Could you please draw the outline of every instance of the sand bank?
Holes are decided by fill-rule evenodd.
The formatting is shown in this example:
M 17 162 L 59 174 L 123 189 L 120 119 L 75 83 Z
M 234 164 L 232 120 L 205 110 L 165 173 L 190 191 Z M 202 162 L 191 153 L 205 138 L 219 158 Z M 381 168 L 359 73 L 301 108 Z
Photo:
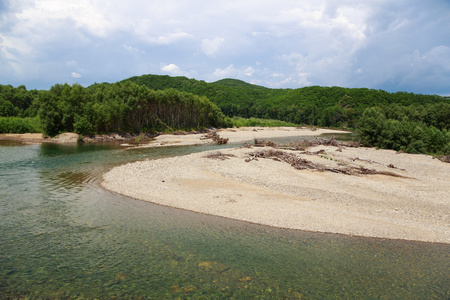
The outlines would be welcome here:
M 450 177 L 450 165 L 426 155 L 399 154 L 394 151 L 369 148 L 338 148 L 330 146 L 320 146 L 306 149 L 310 152 L 325 150 L 320 154 L 302 154 L 298 151 L 283 150 L 320 165 L 339 168 L 365 168 L 398 175 L 398 177 L 387 175 L 350 175 L 325 171 L 295 169 L 285 162 L 262 158 L 246 161 L 256 151 L 268 150 L 268 148 L 239 148 L 219 150 L 226 159 L 207 158 L 208 154 L 217 154 L 217 151 L 198 153 L 177 157 L 137 162 L 117 167 L 104 174 L 102 185 L 109 190 L 138 199 L 178 208 L 266 225 L 285 228 L 373 237 L 450 243 L 449 219 L 450 203 L 448 184 Z M 219 136 L 229 136 L 232 141 L 244 138 L 242 132 L 222 131 Z M 281 136 L 292 133 L 291 131 L 271 130 L 271 136 Z M 257 131 L 247 131 L 247 138 L 252 139 Z
M 9 140 L 21 142 L 26 143 L 77 143 L 78 139 L 78 134 L 72 133 L 63 133 L 57 136 L 52 138 L 46 137 L 41 133 L 26 133 L 24 134 L 0 134 L 0 140 Z
M 250 142 L 256 139 L 267 139 L 279 137 L 313 136 L 318 136 L 322 134 L 345 133 L 349 132 L 339 130 L 323 129 L 320 128 L 312 130 L 307 128 L 293 127 L 242 127 L 240 128 L 229 128 L 216 130 L 220 137 L 229 139 L 229 143 L 239 143 Z M 204 139 L 205 133 L 200 133 L 198 134 L 175 135 L 171 134 L 163 134 L 156 137 L 150 143 L 137 146 L 140 147 L 155 147 L 166 146 L 189 145 L 197 145 L 211 143 L 210 139 Z

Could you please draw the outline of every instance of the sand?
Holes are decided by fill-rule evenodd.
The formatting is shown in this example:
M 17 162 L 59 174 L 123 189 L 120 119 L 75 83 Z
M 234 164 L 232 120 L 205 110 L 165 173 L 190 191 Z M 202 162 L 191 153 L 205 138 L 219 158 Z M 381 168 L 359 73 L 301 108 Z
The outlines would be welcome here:
M 21 142 L 26 143 L 60 143 L 64 144 L 69 143 L 78 143 L 78 134 L 72 133 L 62 133 L 55 137 L 51 138 L 46 137 L 41 133 L 26 133 L 24 134 L 0 134 L 0 140 L 12 140 Z
M 236 143 L 253 142 L 254 139 L 267 139 L 281 137 L 314 136 L 318 136 L 322 134 L 344 133 L 348 133 L 348 131 L 334 130 L 319 128 L 314 128 L 313 130 L 303 127 L 242 127 L 240 128 L 235 128 L 219 129 L 217 132 L 220 137 L 229 139 L 229 143 Z M 198 145 L 211 143 L 211 140 L 202 138 L 206 135 L 201 133 L 202 134 L 189 134 L 183 135 L 163 134 L 156 137 L 151 142 L 137 146 L 138 147 L 157 147 L 166 146 L 189 145 Z
M 138 199 L 172 207 L 275 227 L 361 236 L 443 243 L 450 243 L 449 219 L 450 203 L 449 199 L 450 165 L 426 155 L 404 154 L 389 150 L 377 150 L 373 148 L 339 148 L 331 146 L 308 147 L 309 152 L 324 150 L 321 154 L 303 154 L 299 151 L 282 150 L 324 166 L 339 168 L 364 168 L 387 172 L 400 176 L 378 175 L 349 175 L 325 171 L 309 170 L 297 170 L 285 162 L 261 158 L 245 161 L 256 151 L 268 150 L 272 148 L 237 148 L 220 150 L 221 155 L 230 155 L 224 160 L 208 158 L 208 154 L 217 154 L 217 151 L 197 153 L 184 156 L 137 162 L 117 167 L 104 174 L 102 185 L 111 191 Z M 323 132 L 304 129 L 257 129 L 222 130 L 219 135 L 234 141 L 241 141 L 263 138 L 303 135 L 312 135 Z M 161 146 L 196 142 L 192 136 L 162 136 L 151 143 Z M 207 142 L 198 137 L 197 142 Z

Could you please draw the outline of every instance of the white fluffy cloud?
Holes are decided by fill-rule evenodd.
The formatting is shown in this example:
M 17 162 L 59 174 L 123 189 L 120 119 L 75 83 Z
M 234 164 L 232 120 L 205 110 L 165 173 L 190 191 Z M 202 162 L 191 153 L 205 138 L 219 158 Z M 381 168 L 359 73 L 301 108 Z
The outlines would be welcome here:
M 170 65 L 165 65 L 161 66 L 161 71 L 165 73 L 167 73 L 171 75 L 182 75 L 183 73 L 179 67 L 177 65 L 173 64 L 168 64 Z
M 450 94 L 449 28 L 450 3 L 445 0 L 426 2 L 415 0 L 369 0 L 365 1 L 349 0 L 340 1 L 326 0 L 281 0 L 217 1 L 135 0 L 131 2 L 112 0 L 26 0 L 22 1 L 4 0 L 0 17 L 0 84 L 24 84 L 30 88 L 48 88 L 53 84 L 76 79 L 85 85 L 106 81 L 113 82 L 132 76 L 148 73 L 193 76 L 201 80 L 214 80 L 230 77 L 274 87 L 299 87 L 307 85 L 338 85 L 352 87 L 366 87 L 394 91 L 403 90 L 422 93 Z M 73 74 L 84 74 L 75 78 Z
M 220 48 L 224 42 L 225 41 L 224 38 L 221 38 L 217 37 L 219 38 L 209 39 L 203 39 L 202 42 L 202 51 L 208 56 L 212 56 L 214 57 L 216 53 L 220 50 Z

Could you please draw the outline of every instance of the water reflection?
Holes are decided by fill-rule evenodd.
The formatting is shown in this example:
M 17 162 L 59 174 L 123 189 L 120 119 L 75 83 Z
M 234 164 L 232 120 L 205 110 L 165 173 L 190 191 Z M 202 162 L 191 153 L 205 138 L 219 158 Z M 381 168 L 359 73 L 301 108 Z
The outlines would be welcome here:
M 160 206 L 131 199 L 103 190 L 98 185 L 102 173 L 114 165 L 141 159 L 187 154 L 196 151 L 212 149 L 217 146 L 183 147 L 127 150 L 117 145 L 91 145 L 65 146 L 44 144 L 0 148 L 0 294 L 6 298 L 136 298 L 140 297 L 161 299 L 182 298 L 277 298 L 297 299 L 303 296 L 310 298 L 436 298 L 449 298 L 449 245 L 365 238 L 277 229 Z

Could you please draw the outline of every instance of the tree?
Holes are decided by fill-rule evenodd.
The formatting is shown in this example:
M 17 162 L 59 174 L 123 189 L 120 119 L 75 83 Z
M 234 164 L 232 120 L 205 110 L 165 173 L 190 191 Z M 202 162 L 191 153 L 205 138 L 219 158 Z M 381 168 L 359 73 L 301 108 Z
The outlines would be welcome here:
M 369 145 L 373 145 L 377 144 L 378 138 L 383 130 L 386 120 L 384 113 L 381 108 L 377 107 L 374 107 L 365 109 L 358 123 L 358 130 L 362 139 L 363 143 Z

